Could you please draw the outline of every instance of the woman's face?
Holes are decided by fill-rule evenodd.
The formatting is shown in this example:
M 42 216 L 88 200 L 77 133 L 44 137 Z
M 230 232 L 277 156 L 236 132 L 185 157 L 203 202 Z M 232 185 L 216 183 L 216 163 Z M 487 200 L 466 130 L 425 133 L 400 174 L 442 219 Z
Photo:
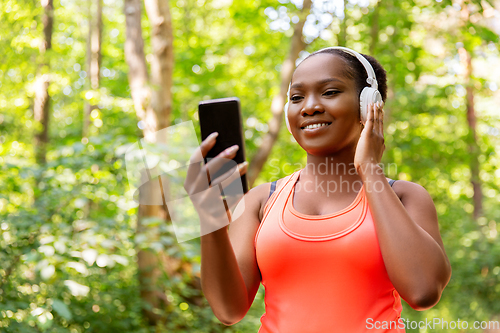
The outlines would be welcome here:
M 355 149 L 362 128 L 360 123 L 359 112 L 359 97 L 354 80 L 346 77 L 344 73 L 347 64 L 340 56 L 329 54 L 317 54 L 302 62 L 298 67 L 292 77 L 288 114 L 288 118 L 292 134 L 301 147 L 311 155 L 324 156 L 330 155 L 348 147 Z M 306 127 L 313 124 L 313 128 Z

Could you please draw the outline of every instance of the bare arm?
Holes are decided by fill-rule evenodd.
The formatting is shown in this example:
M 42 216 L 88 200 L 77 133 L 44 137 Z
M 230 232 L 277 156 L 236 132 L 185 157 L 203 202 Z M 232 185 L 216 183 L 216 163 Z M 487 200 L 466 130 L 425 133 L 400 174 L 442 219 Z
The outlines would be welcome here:
M 394 192 L 383 175 L 377 175 L 376 169 L 380 166 L 374 166 L 368 176 L 368 172 L 362 177 L 365 187 L 369 204 L 373 217 L 381 251 L 388 274 L 393 284 L 402 297 L 413 308 L 417 310 L 425 310 L 435 305 L 439 300 L 443 290 L 451 277 L 451 267 L 445 252 L 439 230 L 437 215 L 432 199 L 425 189 L 419 185 L 404 181 L 397 181 L 394 185 Z
M 207 175 L 214 174 L 226 160 L 234 158 L 237 150 L 226 150 L 203 166 L 198 162 L 201 156 L 205 157 L 214 144 L 216 135 L 212 135 L 202 142 L 198 151 L 193 154 L 184 186 L 192 201 L 200 218 L 202 236 L 201 241 L 201 279 L 202 289 L 216 317 L 224 324 L 231 325 L 241 320 L 249 310 L 259 286 L 260 282 L 260 273 L 257 266 L 253 241 L 260 223 L 263 204 L 269 190 L 269 184 L 264 184 L 249 191 L 238 204 L 233 217 L 227 212 L 212 209 L 220 203 L 221 197 L 214 195 L 218 191 L 207 190 L 207 186 L 212 187 L 217 186 L 223 181 L 229 181 L 231 177 L 238 177 L 246 172 L 246 164 L 239 165 L 239 174 L 230 171 L 211 181 L 211 185 L 207 184 Z M 227 217 L 231 222 L 230 230 L 223 225 L 227 224 Z
M 403 298 L 413 308 L 417 310 L 425 310 L 435 305 L 439 300 L 443 291 L 451 276 L 451 267 L 442 242 L 439 230 L 437 215 L 432 199 L 425 189 L 419 185 L 409 182 L 399 181 L 394 184 L 394 192 L 390 187 L 378 163 L 384 150 L 382 105 L 369 109 L 367 121 L 357 145 L 354 163 L 364 184 L 369 206 L 372 213 L 383 259 L 390 279 L 394 286 Z
M 202 289 L 216 317 L 224 324 L 231 325 L 241 320 L 247 313 L 256 295 L 261 279 L 255 256 L 254 239 L 260 223 L 259 214 L 261 207 L 262 196 L 267 190 L 268 184 L 264 184 L 249 191 L 244 197 L 244 209 L 242 200 L 236 209 L 235 216 L 238 211 L 242 214 L 231 222 L 229 229 L 225 228 L 220 229 L 201 238 L 201 267 Z

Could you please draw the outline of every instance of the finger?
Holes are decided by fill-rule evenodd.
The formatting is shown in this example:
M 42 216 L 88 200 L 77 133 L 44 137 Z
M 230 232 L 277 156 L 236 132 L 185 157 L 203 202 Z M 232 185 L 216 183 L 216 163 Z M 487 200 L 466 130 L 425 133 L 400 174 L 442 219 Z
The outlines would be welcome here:
M 373 104 L 368 105 L 367 120 L 365 125 L 365 129 L 368 133 L 373 130 L 374 124 L 374 117 L 373 108 Z
M 241 163 L 236 166 L 238 169 L 239 173 L 236 172 L 235 167 L 233 167 L 222 175 L 218 177 L 212 181 L 212 186 L 215 186 L 223 182 L 230 183 L 236 179 L 240 177 L 246 173 L 248 167 L 248 163 L 246 161 L 242 163 Z
M 377 103 L 374 103 L 374 111 L 375 121 L 374 132 L 377 134 L 381 133 L 380 132 L 380 117 L 379 102 L 375 102 Z
M 227 163 L 231 161 L 235 156 L 237 152 L 239 149 L 238 145 L 234 145 L 228 148 L 227 148 L 219 154 L 214 158 L 209 161 L 205 166 L 206 171 L 210 181 L 211 178 L 213 178 L 209 175 L 214 175 L 217 171 Z
M 214 146 L 216 141 L 216 137 L 218 136 L 218 132 L 213 132 L 201 143 L 200 148 L 202 155 L 203 158 L 205 158 L 208 153 L 213 147 Z
M 373 131 L 377 133 L 378 135 L 379 129 L 379 125 L 380 121 L 379 116 L 378 103 L 374 103 L 373 105 L 374 119 L 374 126 Z
M 384 136 L 384 117 L 383 102 L 380 102 L 380 105 L 379 110 L 380 114 L 379 118 L 380 128 L 379 132 L 382 137 Z
M 228 209 L 233 209 L 240 200 L 244 195 L 243 190 L 243 185 L 240 177 L 246 173 L 248 165 L 246 161 L 238 165 L 236 169 L 232 167 L 232 173 L 225 179 L 220 182 L 219 186 L 222 190 L 224 195 L 224 199 L 227 205 Z M 216 181 L 219 182 L 218 178 Z
M 206 156 L 208 152 L 212 149 L 215 144 L 218 133 L 214 132 L 207 137 L 193 153 L 190 158 L 190 163 L 187 172 L 186 178 L 185 185 L 190 183 L 194 181 L 198 176 L 202 167 L 201 165 L 204 157 Z
M 201 163 L 202 159 L 200 147 L 198 147 L 194 152 L 190 158 L 190 162 L 186 173 L 186 178 L 184 182 L 184 187 L 186 191 L 190 192 L 192 187 L 199 174 L 202 167 Z

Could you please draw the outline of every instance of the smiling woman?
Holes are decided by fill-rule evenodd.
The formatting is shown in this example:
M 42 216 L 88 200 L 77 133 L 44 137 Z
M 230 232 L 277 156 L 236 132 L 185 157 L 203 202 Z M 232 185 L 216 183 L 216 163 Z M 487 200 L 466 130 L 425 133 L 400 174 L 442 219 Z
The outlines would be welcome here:
M 450 278 L 451 270 L 440 235 L 435 207 L 427 191 L 415 183 L 387 179 L 379 163 L 384 152 L 383 115 L 382 102 L 386 97 L 387 89 L 385 71 L 375 59 L 344 48 L 328 48 L 312 54 L 299 65 L 293 74 L 286 111 L 287 126 L 297 142 L 307 153 L 307 167 L 277 181 L 257 186 L 245 195 L 243 204 L 236 208 L 229 230 L 222 228 L 201 238 L 202 262 L 201 274 L 203 290 L 215 314 L 223 324 L 231 325 L 241 320 L 250 307 L 261 282 L 265 287 L 266 313 L 262 316 L 260 332 L 330 332 L 334 326 L 337 332 L 364 332 L 375 322 L 388 323 L 377 328 L 378 332 L 404 332 L 404 323 L 401 319 L 401 296 L 413 309 L 422 310 L 435 306 Z M 200 148 L 204 157 L 217 140 L 213 135 L 203 142 Z M 205 176 L 210 161 L 188 185 L 193 186 Z M 210 215 L 200 207 L 198 211 L 202 223 L 212 223 Z M 220 157 L 232 158 L 236 152 L 222 152 Z M 246 166 L 241 165 L 240 173 L 246 173 Z M 225 179 L 220 178 L 211 182 L 217 184 Z

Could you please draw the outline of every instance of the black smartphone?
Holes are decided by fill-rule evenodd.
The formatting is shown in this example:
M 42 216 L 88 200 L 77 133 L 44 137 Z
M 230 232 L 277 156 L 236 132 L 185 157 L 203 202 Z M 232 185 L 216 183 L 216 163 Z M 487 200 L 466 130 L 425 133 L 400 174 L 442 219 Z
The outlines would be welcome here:
M 210 150 L 205 158 L 205 163 L 211 158 L 213 158 L 227 148 L 234 145 L 238 145 L 239 149 L 233 159 L 238 164 L 245 161 L 245 153 L 243 135 L 243 130 L 241 112 L 239 99 L 235 97 L 226 98 L 203 101 L 199 103 L 199 118 L 202 142 L 213 132 L 219 132 L 214 147 Z M 228 165 L 223 167 L 211 177 L 213 180 L 227 171 L 232 167 Z M 241 180 L 244 193 L 247 193 L 248 187 L 246 175 L 242 175 Z

